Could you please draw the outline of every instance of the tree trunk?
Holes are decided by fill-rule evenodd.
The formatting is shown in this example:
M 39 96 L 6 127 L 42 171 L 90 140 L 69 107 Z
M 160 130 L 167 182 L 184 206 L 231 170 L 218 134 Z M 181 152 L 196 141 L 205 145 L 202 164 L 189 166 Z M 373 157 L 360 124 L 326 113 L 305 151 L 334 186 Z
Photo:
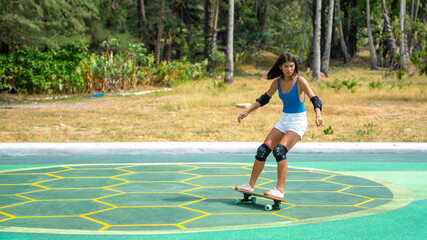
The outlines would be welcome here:
M 302 64 L 303 62 L 305 50 L 305 45 L 307 29 L 308 13 L 308 0 L 305 0 L 305 15 L 304 28 L 303 39 L 301 44 L 301 48 L 298 61 L 298 64 Z
M 388 51 L 389 56 L 388 60 L 388 64 L 394 68 L 395 68 L 395 58 L 397 54 L 396 49 L 396 43 L 393 34 L 391 26 L 390 18 L 386 8 L 386 5 L 385 0 L 381 0 L 382 8 L 382 12 L 384 23 L 384 30 L 383 30 L 385 34 L 385 53 L 386 55 Z M 385 54 L 384 57 L 386 56 Z
M 322 0 L 321 17 L 321 33 L 320 37 L 321 45 L 320 44 L 321 58 L 323 53 L 325 47 L 326 37 L 326 16 L 326 5 L 324 4 L 323 3 L 324 0 Z
M 409 52 L 414 52 L 413 46 L 414 48 L 417 42 L 415 31 L 414 24 L 416 21 L 417 15 L 416 11 L 418 11 L 418 9 L 415 9 L 415 2 L 412 0 L 411 1 L 410 15 L 411 25 L 412 26 L 410 31 L 411 32 L 407 34 L 407 48 L 408 54 L 409 56 Z M 418 6 L 419 4 L 419 0 L 417 2 Z
M 417 0 L 415 7 L 415 10 L 412 21 L 415 22 L 417 18 L 418 14 L 419 4 L 420 4 L 420 0 Z
M 147 41 L 146 32 L 146 27 L 147 21 L 145 13 L 145 7 L 144 0 L 137 0 L 138 14 L 138 23 L 140 30 L 140 38 L 142 42 Z
M 366 5 L 367 23 L 368 37 L 370 54 L 371 64 L 371 69 L 376 70 L 374 69 L 378 69 L 378 62 L 374 46 L 372 34 L 370 22 L 370 0 L 366 0 Z
M 159 65 L 160 61 L 160 53 L 161 47 L 162 29 L 162 20 L 164 9 L 164 0 L 161 0 L 161 9 L 159 13 L 159 19 L 158 32 L 156 48 L 156 64 Z
M 233 82 L 233 69 L 234 71 L 233 62 L 233 44 L 234 24 L 234 0 L 229 0 L 228 24 L 227 45 L 226 58 L 225 73 L 225 77 L 224 81 L 228 84 L 232 84 Z
M 357 0 L 351 0 L 349 17 L 350 23 L 350 28 L 348 34 L 348 47 L 349 53 L 351 56 L 355 56 L 357 52 L 357 38 L 358 28 L 357 17 L 358 17 L 352 9 L 356 8 L 358 7 L 358 3 Z
M 208 69 L 209 73 L 211 74 L 213 73 L 213 69 L 211 57 L 214 53 L 216 50 L 217 31 L 217 27 L 219 8 L 219 4 L 220 0 L 214 0 L 216 1 L 215 10 L 213 27 L 212 32 L 212 37 L 211 41 L 210 52 L 208 60 L 209 60 Z
M 205 42 L 204 51 L 204 57 L 205 59 L 208 58 L 209 52 L 211 32 L 212 14 L 212 0 L 205 0 L 205 14 L 204 38 L 204 44 Z
M 325 44 L 325 46 L 321 62 L 321 72 L 323 72 L 327 78 L 328 76 L 328 70 L 330 58 L 331 46 L 331 41 L 333 25 L 334 9 L 334 0 L 330 0 L 329 3 L 329 15 L 327 33 Z
M 313 40 L 314 44 L 314 48 L 313 67 L 313 80 L 318 81 L 322 80 L 321 79 L 320 71 L 321 55 L 320 43 L 321 29 L 321 16 L 322 0 L 316 0 L 316 4 L 315 25 L 315 32 Z
M 399 49 L 400 57 L 400 68 L 406 68 L 406 59 L 407 61 L 406 54 L 406 35 L 404 32 L 404 27 L 406 12 L 406 1 L 404 0 L 400 0 L 400 15 L 399 19 L 400 33 L 400 38 L 401 36 L 400 43 L 400 51 Z
M 267 16 L 268 4 L 268 0 L 265 0 L 264 3 L 264 7 L 262 21 L 259 31 L 260 34 L 263 35 L 265 28 Z M 259 48 L 262 49 L 263 49 L 266 39 L 267 38 L 263 37 L 259 45 Z
M 258 0 L 255 1 L 254 10 L 254 19 L 258 19 Z M 253 28 L 253 32 L 257 32 L 258 28 L 257 26 L 258 26 L 257 22 L 254 22 Z
M 340 38 L 340 43 L 343 55 L 343 58 L 345 65 L 348 61 L 348 54 L 343 31 L 341 18 L 341 14 L 340 1 L 342 0 L 337 0 L 337 12 L 338 16 L 337 16 L 339 28 Z
M 420 39 L 425 39 L 425 35 L 424 32 L 420 32 L 418 37 L 417 38 L 416 42 L 412 51 L 415 52 L 416 52 L 420 51 L 421 47 L 421 44 Z M 424 0 L 423 5 L 423 11 L 421 17 L 421 22 L 424 27 L 426 23 L 427 9 L 427 0 Z M 419 10 L 415 11 L 418 12 L 418 11 Z M 419 4 L 418 2 L 418 4 L 417 7 Z M 415 17 L 416 19 L 416 16 Z

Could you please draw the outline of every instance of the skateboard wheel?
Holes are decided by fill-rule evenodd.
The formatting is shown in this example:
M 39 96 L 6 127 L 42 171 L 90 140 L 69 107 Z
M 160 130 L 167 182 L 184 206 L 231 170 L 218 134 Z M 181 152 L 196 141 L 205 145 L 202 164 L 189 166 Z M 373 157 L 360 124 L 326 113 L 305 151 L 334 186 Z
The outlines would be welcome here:
M 273 207 L 271 206 L 273 205 L 266 205 L 265 208 L 266 211 L 271 211 Z
M 241 203 L 241 199 L 235 199 L 235 204 L 237 204 Z
M 256 197 L 252 197 L 251 200 L 251 202 L 255 204 L 256 202 Z

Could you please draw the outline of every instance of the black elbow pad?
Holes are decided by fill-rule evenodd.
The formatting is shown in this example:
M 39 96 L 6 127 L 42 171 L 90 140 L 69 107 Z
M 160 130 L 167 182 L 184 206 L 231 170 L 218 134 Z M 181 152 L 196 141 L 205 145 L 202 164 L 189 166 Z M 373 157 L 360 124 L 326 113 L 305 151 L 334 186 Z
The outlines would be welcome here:
M 320 108 L 318 109 L 322 110 L 322 102 L 317 96 L 313 96 L 315 97 L 310 98 L 310 100 L 312 103 L 314 107 L 314 109 L 316 108 Z
M 255 100 L 260 103 L 261 107 L 269 103 L 269 102 L 271 98 L 271 97 L 266 94 L 268 93 L 265 93 L 262 95 L 257 99 Z

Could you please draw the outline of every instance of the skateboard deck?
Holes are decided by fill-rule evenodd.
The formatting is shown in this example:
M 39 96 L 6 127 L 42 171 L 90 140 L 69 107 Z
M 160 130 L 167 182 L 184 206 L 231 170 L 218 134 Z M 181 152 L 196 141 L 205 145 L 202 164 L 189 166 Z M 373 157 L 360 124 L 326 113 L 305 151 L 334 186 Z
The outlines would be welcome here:
M 263 197 L 262 198 L 270 199 L 274 201 L 274 204 L 272 205 L 265 205 L 265 210 L 268 211 L 272 210 L 273 208 L 276 209 L 281 209 L 282 202 L 287 202 L 284 200 L 272 197 L 262 194 L 253 192 L 249 192 L 235 189 L 235 187 L 230 187 L 235 191 L 243 193 L 244 197 L 243 199 L 238 198 L 236 199 L 235 200 L 235 204 L 250 202 L 254 204 L 256 203 L 256 197 L 253 196 Z

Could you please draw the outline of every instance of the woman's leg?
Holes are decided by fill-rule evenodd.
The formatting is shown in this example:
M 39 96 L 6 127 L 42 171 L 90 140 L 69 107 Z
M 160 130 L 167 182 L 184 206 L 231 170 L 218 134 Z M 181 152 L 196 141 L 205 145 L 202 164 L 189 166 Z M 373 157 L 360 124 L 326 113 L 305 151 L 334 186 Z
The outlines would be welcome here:
M 284 133 L 275 128 L 273 128 L 267 137 L 264 142 L 270 149 L 272 149 L 279 144 L 280 140 L 284 138 Z M 265 161 L 263 161 L 255 160 L 253 167 L 251 176 L 249 184 L 252 188 L 254 187 L 256 182 L 264 167 L 265 163 Z
M 278 162 L 277 165 L 277 173 L 278 177 L 277 182 L 276 189 L 283 193 L 287 172 L 288 165 L 286 159 L 283 160 Z M 280 142 L 280 144 L 284 145 L 288 151 L 297 143 L 300 138 L 300 136 L 296 133 L 292 131 L 287 131 L 284 135 Z

